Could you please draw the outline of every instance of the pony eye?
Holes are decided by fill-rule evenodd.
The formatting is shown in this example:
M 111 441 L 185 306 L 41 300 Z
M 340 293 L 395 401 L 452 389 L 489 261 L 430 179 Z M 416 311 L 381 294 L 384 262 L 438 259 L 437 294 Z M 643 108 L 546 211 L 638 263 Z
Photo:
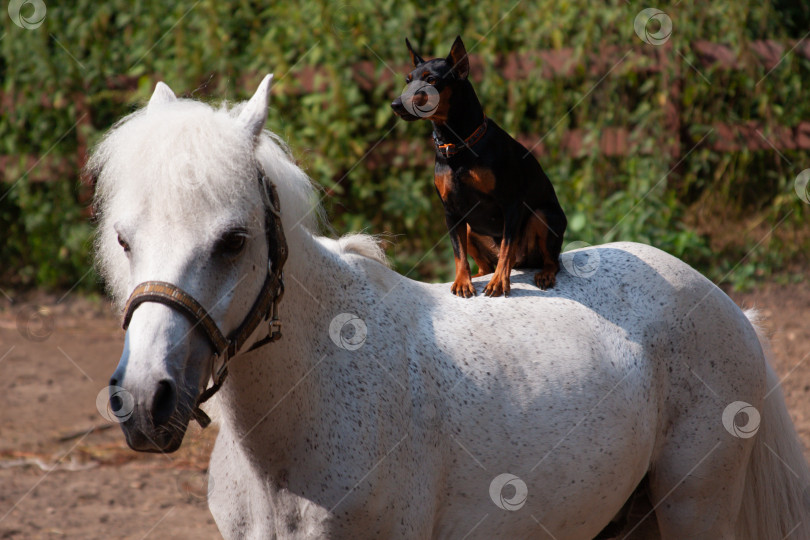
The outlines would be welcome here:
M 120 246 L 123 248 L 124 252 L 129 253 L 131 250 L 130 245 L 122 238 L 120 234 L 117 236 L 117 240 Z
M 218 241 L 216 245 L 216 250 L 219 252 L 228 256 L 234 256 L 238 254 L 243 250 L 246 243 L 247 235 L 247 231 L 244 229 L 235 229 L 225 233 Z

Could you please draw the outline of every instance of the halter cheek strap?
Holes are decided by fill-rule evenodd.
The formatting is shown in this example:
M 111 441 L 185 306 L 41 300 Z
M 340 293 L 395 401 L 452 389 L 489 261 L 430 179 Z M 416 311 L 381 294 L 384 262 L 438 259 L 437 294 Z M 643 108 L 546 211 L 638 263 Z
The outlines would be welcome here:
M 281 323 L 278 312 L 278 307 L 284 292 L 282 270 L 287 258 L 287 244 L 281 222 L 279 199 L 275 185 L 268 181 L 260 171 L 259 178 L 261 186 L 267 186 L 270 203 L 265 210 L 265 226 L 269 259 L 273 264 L 266 277 L 260 293 L 242 323 L 226 338 L 208 312 L 193 296 L 171 283 L 159 281 L 146 281 L 135 287 L 124 308 L 123 330 L 127 330 L 135 309 L 145 302 L 161 303 L 179 311 L 188 317 L 193 324 L 193 328 L 200 327 L 211 343 L 215 352 L 211 359 L 211 376 L 214 383 L 200 394 L 193 409 L 193 416 L 204 429 L 212 422 L 200 406 L 219 390 L 227 375 L 230 360 L 240 352 L 245 343 L 263 321 L 269 321 L 267 336 L 254 343 L 245 353 L 277 340 L 281 337 Z M 217 359 L 221 359 L 221 366 L 215 370 Z

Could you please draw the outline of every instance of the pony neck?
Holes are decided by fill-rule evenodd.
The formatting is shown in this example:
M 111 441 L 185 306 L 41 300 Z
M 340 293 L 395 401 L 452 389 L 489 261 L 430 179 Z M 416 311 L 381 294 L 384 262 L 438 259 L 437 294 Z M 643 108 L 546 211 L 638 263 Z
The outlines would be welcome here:
M 261 453 L 269 452 L 272 460 L 283 461 L 288 454 L 288 447 L 296 445 L 297 436 L 305 436 L 308 427 L 301 420 L 315 417 L 313 409 L 320 393 L 316 369 L 325 357 L 322 336 L 312 336 L 312 329 L 316 328 L 328 337 L 330 319 L 338 312 L 330 304 L 332 296 L 324 291 L 336 278 L 351 279 L 352 270 L 337 253 L 301 226 L 286 234 L 290 250 L 284 270 L 285 294 L 279 306 L 282 327 L 282 338 L 250 353 L 235 357 L 229 369 L 230 374 L 220 393 L 219 402 L 222 414 L 221 430 L 231 430 L 236 439 L 248 450 L 261 448 Z

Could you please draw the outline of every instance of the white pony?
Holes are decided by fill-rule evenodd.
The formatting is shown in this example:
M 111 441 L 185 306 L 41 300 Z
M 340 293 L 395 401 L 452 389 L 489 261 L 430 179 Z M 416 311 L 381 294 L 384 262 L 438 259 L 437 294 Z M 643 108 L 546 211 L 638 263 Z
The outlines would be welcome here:
M 725 294 L 688 265 L 650 246 L 628 243 L 609 244 L 568 253 L 556 287 L 543 292 L 531 283 L 531 274 L 516 272 L 510 298 L 456 298 L 446 285 L 411 281 L 389 269 L 374 239 L 359 234 L 334 241 L 317 235 L 312 185 L 275 136 L 265 130 L 270 80 L 268 76 L 248 104 L 218 108 L 178 98 L 160 82 L 147 107 L 121 120 L 97 147 L 89 167 L 96 176 L 100 223 L 97 242 L 100 267 L 119 306 L 141 281 L 164 280 L 197 299 L 225 334 L 236 329 L 249 311 L 268 274 L 266 220 L 271 182 L 277 188 L 289 256 L 283 271 L 287 290 L 280 304 L 282 339 L 234 357 L 216 403 L 219 433 L 211 459 L 209 505 L 224 538 L 484 538 L 542 538 L 565 540 L 617 537 L 677 540 L 749 540 L 810 539 L 809 472 L 778 385 L 753 324 Z M 210 379 L 213 345 L 192 317 L 169 305 L 147 301 L 132 313 L 120 362 L 110 382 L 132 396 L 131 416 L 121 425 L 131 448 L 141 451 L 171 451 L 179 447 L 197 399 Z M 254 342 L 267 334 L 264 326 L 248 340 Z

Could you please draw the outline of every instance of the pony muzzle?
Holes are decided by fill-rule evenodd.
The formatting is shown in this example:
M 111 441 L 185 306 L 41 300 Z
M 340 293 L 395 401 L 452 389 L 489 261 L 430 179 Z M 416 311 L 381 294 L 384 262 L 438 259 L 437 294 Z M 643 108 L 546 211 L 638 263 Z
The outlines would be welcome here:
M 122 365 L 126 363 L 123 361 L 110 380 L 111 395 L 110 400 L 110 409 L 118 417 L 128 445 L 133 450 L 144 452 L 172 452 L 178 449 L 183 439 L 188 425 L 191 409 L 188 403 L 182 403 L 181 393 L 175 380 L 167 377 L 154 381 L 125 381 Z M 120 392 L 125 392 L 128 399 L 121 399 Z

